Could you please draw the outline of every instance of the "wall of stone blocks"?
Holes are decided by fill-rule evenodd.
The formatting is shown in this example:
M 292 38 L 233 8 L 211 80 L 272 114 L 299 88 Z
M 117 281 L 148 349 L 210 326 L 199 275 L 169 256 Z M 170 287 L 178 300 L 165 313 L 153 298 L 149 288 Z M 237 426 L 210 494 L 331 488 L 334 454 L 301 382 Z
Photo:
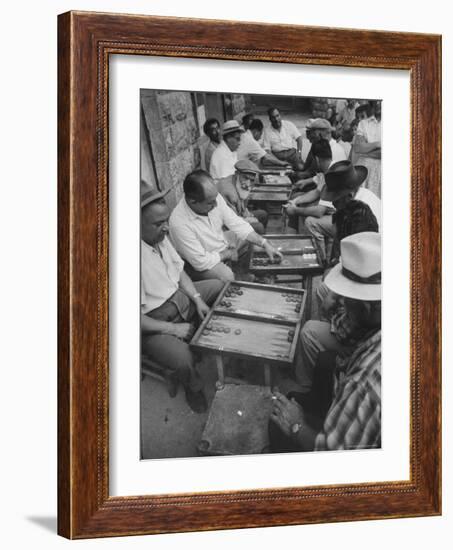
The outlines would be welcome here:
M 191 93 L 187 92 L 150 90 L 142 90 L 141 99 L 145 123 L 151 145 L 158 187 L 162 190 L 172 189 L 167 196 L 167 200 L 170 207 L 174 207 L 182 194 L 182 183 L 186 174 L 200 166 L 200 150 L 198 142 L 200 136 L 194 114 Z
M 147 135 L 141 137 L 142 148 L 148 146 L 147 136 L 152 149 L 148 154 L 142 150 L 142 178 L 152 187 L 156 187 L 161 190 L 170 189 L 167 199 L 169 205 L 172 209 L 182 196 L 182 184 L 186 175 L 195 169 L 200 168 L 202 151 L 206 145 L 206 137 L 198 127 L 193 101 L 193 93 L 189 92 L 154 90 L 141 90 L 141 104 L 143 112 L 142 122 L 143 130 Z M 251 101 L 249 97 L 241 94 L 229 94 L 225 96 L 231 116 L 240 121 L 245 113 Z M 151 171 L 150 161 L 155 167 Z

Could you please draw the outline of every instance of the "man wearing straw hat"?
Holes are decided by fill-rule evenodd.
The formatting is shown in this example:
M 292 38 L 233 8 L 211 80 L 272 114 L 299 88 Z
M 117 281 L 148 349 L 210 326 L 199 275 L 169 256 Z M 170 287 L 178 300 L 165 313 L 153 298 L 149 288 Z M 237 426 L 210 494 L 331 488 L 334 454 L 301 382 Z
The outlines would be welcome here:
M 141 198 L 141 310 L 142 352 L 168 369 L 168 379 L 176 395 L 178 382 L 184 386 L 188 406 L 195 412 L 200 413 L 205 411 L 207 407 L 205 396 L 202 391 L 203 382 L 198 372 L 193 355 L 188 343 L 195 330 L 196 323 L 204 317 L 222 288 L 222 283 L 217 280 L 207 280 L 194 284 L 183 270 L 185 264 L 172 245 L 168 237 L 169 229 L 168 223 L 170 212 L 164 200 L 165 192 L 148 191 Z
M 381 443 L 381 236 L 376 232 L 364 232 L 347 237 L 341 241 L 341 262 L 330 271 L 324 281 L 330 290 L 344 298 L 343 327 L 346 319 L 350 329 L 349 335 L 357 340 L 346 356 L 337 355 L 333 398 L 322 418 L 312 416 L 308 402 L 299 394 L 298 400 L 276 393 L 270 428 L 272 448 L 278 452 L 302 450 L 329 450 L 379 448 Z
M 212 177 L 216 180 L 227 177 L 235 173 L 234 165 L 238 160 L 238 156 L 237 152 L 241 141 L 241 137 L 244 132 L 244 130 L 236 120 L 228 120 L 222 126 L 222 134 L 223 140 L 213 152 L 208 170 Z

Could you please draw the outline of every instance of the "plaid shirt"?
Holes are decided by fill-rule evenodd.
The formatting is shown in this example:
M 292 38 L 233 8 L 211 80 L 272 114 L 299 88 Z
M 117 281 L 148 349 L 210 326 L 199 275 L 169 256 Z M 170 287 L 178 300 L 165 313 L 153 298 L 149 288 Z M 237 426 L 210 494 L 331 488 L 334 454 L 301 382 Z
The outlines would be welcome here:
M 349 359 L 344 373 L 340 373 L 336 381 L 335 395 L 324 424 L 323 429 L 316 437 L 315 450 L 334 450 L 380 448 L 381 444 L 381 331 L 379 330 L 361 343 Z
M 359 327 L 355 321 L 351 318 L 347 312 L 341 297 L 337 297 L 340 299 L 337 302 L 335 310 L 330 321 L 331 329 L 331 333 L 334 334 L 339 342 L 348 347 L 354 346 L 355 347 L 368 335 L 369 329 L 365 327 Z

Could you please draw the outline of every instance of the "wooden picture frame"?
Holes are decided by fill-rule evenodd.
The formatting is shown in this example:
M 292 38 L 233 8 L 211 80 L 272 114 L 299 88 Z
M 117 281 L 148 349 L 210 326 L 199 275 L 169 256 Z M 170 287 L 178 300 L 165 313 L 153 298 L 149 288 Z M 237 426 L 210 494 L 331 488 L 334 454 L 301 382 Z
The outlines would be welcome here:
M 435 35 L 339 29 L 80 12 L 70 12 L 58 16 L 59 75 L 58 132 L 59 250 L 58 445 L 58 533 L 69 538 L 80 538 L 251 527 L 433 515 L 441 514 L 441 333 L 440 329 L 441 279 L 441 81 L 441 38 Z M 408 70 L 410 74 L 411 118 L 411 239 L 410 480 L 360 484 L 149 496 L 109 497 L 109 401 L 108 218 L 108 112 L 109 58 L 111 54 L 223 59 Z

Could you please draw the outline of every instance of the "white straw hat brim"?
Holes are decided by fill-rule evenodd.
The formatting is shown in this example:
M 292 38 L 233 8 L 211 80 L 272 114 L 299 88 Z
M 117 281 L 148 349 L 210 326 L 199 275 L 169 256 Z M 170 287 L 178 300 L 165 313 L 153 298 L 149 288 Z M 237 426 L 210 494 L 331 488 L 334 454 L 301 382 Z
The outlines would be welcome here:
M 327 287 L 338 295 L 354 299 L 366 301 L 381 301 L 381 284 L 368 284 L 356 282 L 346 277 L 342 274 L 342 268 L 341 263 L 335 266 L 327 275 L 324 281 Z

